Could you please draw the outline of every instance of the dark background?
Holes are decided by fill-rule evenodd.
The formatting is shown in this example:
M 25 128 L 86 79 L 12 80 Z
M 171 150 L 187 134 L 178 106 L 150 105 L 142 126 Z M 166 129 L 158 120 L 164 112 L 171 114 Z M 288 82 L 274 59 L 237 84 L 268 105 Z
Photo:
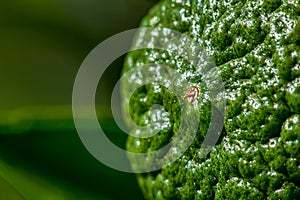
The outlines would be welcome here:
M 96 0 L 36 0 L 16 1 L 0 2 L 0 199 L 63 199 L 143 199 L 134 174 L 119 172 L 103 165 L 89 154 L 80 141 L 73 124 L 71 108 L 72 87 L 78 69 L 89 52 L 102 41 L 109 37 L 122 31 L 138 27 L 139 22 L 156 1 L 148 0 L 116 0 L 112 1 Z M 115 125 L 111 117 L 109 101 L 114 84 L 118 79 L 122 68 L 123 56 L 112 64 L 102 78 L 99 84 L 102 91 L 97 93 L 97 112 L 103 116 L 99 120 L 106 133 L 112 141 L 120 146 L 124 147 L 126 138 Z

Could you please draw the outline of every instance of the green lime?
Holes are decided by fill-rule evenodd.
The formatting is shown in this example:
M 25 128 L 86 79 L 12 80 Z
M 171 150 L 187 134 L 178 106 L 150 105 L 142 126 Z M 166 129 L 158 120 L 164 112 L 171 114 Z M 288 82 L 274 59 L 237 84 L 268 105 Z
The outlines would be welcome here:
M 183 56 L 170 54 L 166 51 L 150 49 L 140 50 L 129 53 L 125 61 L 124 72 L 141 65 L 150 63 L 163 64 L 175 69 L 183 75 L 190 74 L 187 79 L 195 88 L 189 91 L 188 97 L 192 101 L 196 100 L 200 109 L 200 121 L 197 134 L 191 146 L 180 158 L 158 171 L 148 173 L 138 174 L 138 181 L 146 199 L 297 199 L 300 195 L 300 63 L 300 8 L 298 0 L 254 0 L 250 1 L 222 0 L 162 0 L 153 7 L 141 23 L 141 27 L 164 27 L 183 33 L 192 38 L 203 47 L 204 52 L 213 59 L 224 83 L 225 90 L 226 108 L 224 127 L 221 137 L 218 143 L 207 156 L 203 158 L 199 154 L 199 150 L 209 127 L 211 116 L 211 102 L 205 98 L 207 90 L 206 85 L 201 76 L 192 76 L 197 73 L 195 67 Z M 152 138 L 138 138 L 130 136 L 127 142 L 127 150 L 135 152 L 150 152 L 161 148 L 169 142 L 176 133 L 180 124 L 180 106 L 177 98 L 164 87 L 148 84 L 137 89 L 129 102 L 131 116 L 137 124 L 146 126 L 150 123 L 153 116 L 149 110 L 153 104 L 161 104 L 168 114 L 164 115 L 164 121 L 169 124 Z M 144 42 L 152 42 L 155 35 L 143 36 Z M 193 48 L 191 44 L 186 44 L 186 48 Z M 136 42 L 142 36 L 138 34 Z M 177 41 L 173 41 L 173 45 L 178 45 Z M 124 89 L 129 86 L 124 83 Z

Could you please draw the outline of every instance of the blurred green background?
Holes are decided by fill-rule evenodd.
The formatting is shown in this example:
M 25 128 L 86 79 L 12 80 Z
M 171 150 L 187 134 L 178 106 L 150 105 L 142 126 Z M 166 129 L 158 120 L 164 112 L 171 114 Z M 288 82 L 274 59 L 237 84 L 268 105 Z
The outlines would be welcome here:
M 78 69 L 84 59 L 91 50 L 102 41 L 119 32 L 138 27 L 139 22 L 156 1 L 148 0 L 116 0 L 112 1 L 96 0 L 37 0 L 13 1 L 1 1 L 0 6 L 0 167 L 0 199 L 36 199 L 40 200 L 67 199 L 143 199 L 134 175 L 117 171 L 103 165 L 90 155 L 80 141 L 73 124 L 71 108 L 72 87 Z M 121 133 L 112 119 L 110 109 L 110 97 L 114 84 L 118 79 L 122 68 L 123 56 L 110 66 L 98 84 L 102 91 L 97 93 L 97 112 L 101 114 L 100 122 L 108 137 L 119 146 L 124 147 L 126 135 Z

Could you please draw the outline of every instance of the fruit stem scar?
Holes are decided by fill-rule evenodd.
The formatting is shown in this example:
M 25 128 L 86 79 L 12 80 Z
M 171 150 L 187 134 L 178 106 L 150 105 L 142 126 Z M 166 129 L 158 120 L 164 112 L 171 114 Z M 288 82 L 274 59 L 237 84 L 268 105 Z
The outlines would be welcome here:
M 199 90 L 196 86 L 193 86 L 189 87 L 184 97 L 184 99 L 186 99 L 189 103 L 193 103 L 194 102 L 198 99 L 199 95 Z

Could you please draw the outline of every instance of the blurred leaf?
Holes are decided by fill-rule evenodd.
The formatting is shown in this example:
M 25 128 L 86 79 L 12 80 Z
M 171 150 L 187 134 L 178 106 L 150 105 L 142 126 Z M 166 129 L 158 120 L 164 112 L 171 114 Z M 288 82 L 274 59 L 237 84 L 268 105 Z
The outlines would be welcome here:
M 19 166 L 15 166 L 11 164 L 7 163 L 0 159 L 0 199 L 9 200 L 10 199 L 14 200 L 23 199 L 38 200 L 62 200 L 85 199 L 105 199 L 98 196 L 97 197 L 90 194 L 85 193 L 78 188 L 71 188 L 56 181 L 52 179 L 46 179 L 40 174 L 38 174 L 33 171 L 26 171 Z
M 0 199 L 11 200 L 25 200 L 19 192 L 5 180 L 0 176 L 0 191 L 6 191 L 4 192 L 0 192 Z

